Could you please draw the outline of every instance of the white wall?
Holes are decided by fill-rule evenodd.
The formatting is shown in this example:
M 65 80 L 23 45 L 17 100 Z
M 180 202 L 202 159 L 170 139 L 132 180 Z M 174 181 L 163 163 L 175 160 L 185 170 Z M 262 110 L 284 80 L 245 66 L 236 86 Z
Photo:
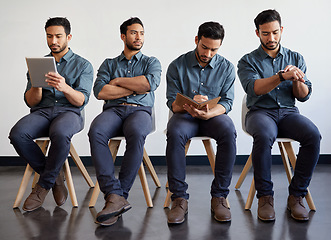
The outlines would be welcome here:
M 1 51 L 0 55 L 1 91 L 0 97 L 1 115 L 0 140 L 0 156 L 17 156 L 7 137 L 11 127 L 24 115 L 30 111 L 22 100 L 26 82 L 26 71 L 25 56 L 42 56 L 49 53 L 45 38 L 44 25 L 48 17 L 65 16 L 71 21 L 73 38 L 70 44 L 73 51 L 86 58 L 93 64 L 95 73 L 105 58 L 118 56 L 124 47 L 119 36 L 119 25 L 131 16 L 139 16 L 145 25 L 145 44 L 143 48 L 143 54 L 156 56 L 161 62 L 163 70 L 161 84 L 156 93 L 157 132 L 147 138 L 146 149 L 150 155 L 164 155 L 166 142 L 163 131 L 166 127 L 168 112 L 165 102 L 165 73 L 170 62 L 181 54 L 195 48 L 194 41 L 198 26 L 205 21 L 217 21 L 224 25 L 226 35 L 219 53 L 227 58 L 236 66 L 239 59 L 246 53 L 251 51 L 259 46 L 259 41 L 254 32 L 253 20 L 260 11 L 271 8 L 278 10 L 282 17 L 284 29 L 282 41 L 283 45 L 299 52 L 305 57 L 308 67 L 307 75 L 313 84 L 313 94 L 308 102 L 298 105 L 302 113 L 314 121 L 323 135 L 321 154 L 331 154 L 331 127 L 329 123 L 330 109 L 327 95 L 330 94 L 330 63 L 329 59 L 330 53 L 331 25 L 330 0 L 271 1 L 255 0 L 211 0 L 207 1 L 185 0 L 168 0 L 160 1 L 142 0 L 138 1 L 80 0 L 53 1 L 37 0 L 32 1 L 18 0 L 7 1 L 0 0 L 0 20 L 1 32 L 0 43 Z M 249 154 L 252 140 L 241 130 L 241 101 L 244 93 L 237 77 L 233 110 L 230 114 L 236 126 L 238 134 L 237 145 L 237 155 Z M 74 137 L 73 141 L 80 155 L 85 156 L 90 155 L 87 133 L 90 123 L 101 110 L 102 103 L 92 95 L 87 107 L 86 128 Z M 193 143 L 190 154 L 203 154 L 204 150 L 201 143 Z

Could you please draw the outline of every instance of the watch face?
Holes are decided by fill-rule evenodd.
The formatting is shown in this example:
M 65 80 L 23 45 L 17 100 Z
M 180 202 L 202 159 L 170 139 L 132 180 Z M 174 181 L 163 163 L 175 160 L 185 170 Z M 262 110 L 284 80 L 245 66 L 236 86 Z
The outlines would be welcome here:
M 283 71 L 279 71 L 278 73 L 280 80 L 280 81 L 284 81 L 285 80 L 282 74 L 283 73 L 285 72 Z

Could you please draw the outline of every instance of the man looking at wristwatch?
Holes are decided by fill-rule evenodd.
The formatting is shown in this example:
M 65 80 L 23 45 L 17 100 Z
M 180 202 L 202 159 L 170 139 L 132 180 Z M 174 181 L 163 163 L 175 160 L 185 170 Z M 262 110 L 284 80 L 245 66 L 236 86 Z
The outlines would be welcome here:
M 312 91 L 312 83 L 307 79 L 305 61 L 299 53 L 287 49 L 280 45 L 281 36 L 283 31 L 280 14 L 274 10 L 265 10 L 255 18 L 256 34 L 259 38 L 261 43 L 259 48 L 242 57 L 238 64 L 238 75 L 244 90 L 247 94 L 247 106 L 249 110 L 246 116 L 245 126 L 248 133 L 254 138 L 252 156 L 255 185 L 259 201 L 258 206 L 258 218 L 265 221 L 275 221 L 275 213 L 273 207 L 273 184 L 271 180 L 271 151 L 273 144 L 277 137 L 290 138 L 301 143 L 293 178 L 289 186 L 288 208 L 291 212 L 291 216 L 297 220 L 309 220 L 309 215 L 302 202 L 302 198 L 307 194 L 307 188 L 309 184 L 315 167 L 319 157 L 320 144 L 321 136 L 317 127 L 307 118 L 301 115 L 295 104 L 295 100 L 303 102 L 309 99 Z

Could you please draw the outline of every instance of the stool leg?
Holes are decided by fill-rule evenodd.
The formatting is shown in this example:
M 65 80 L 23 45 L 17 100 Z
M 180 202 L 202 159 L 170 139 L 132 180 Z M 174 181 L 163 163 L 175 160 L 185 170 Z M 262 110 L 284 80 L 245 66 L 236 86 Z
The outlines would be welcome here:
M 208 160 L 209 158 L 210 165 L 212 169 L 214 176 L 215 174 L 215 154 L 212 147 L 211 142 L 209 139 L 207 140 L 202 140 L 203 143 L 207 154 Z
M 158 188 L 161 187 L 161 184 L 157 175 L 154 168 L 148 155 L 144 147 L 143 160 L 144 162 L 151 175 L 153 180 L 155 184 Z
M 305 197 L 306 200 L 309 207 L 312 211 L 316 211 L 316 207 L 311 196 L 309 189 L 307 187 L 308 192 Z
M 71 200 L 73 207 L 78 207 L 78 204 L 76 195 L 73 182 L 71 173 L 68 161 L 68 158 L 65 162 L 64 166 L 64 170 L 66 178 L 67 185 Z
M 89 204 L 89 206 L 90 208 L 95 206 L 97 200 L 100 192 L 100 189 L 98 181 L 97 180 L 92 194 Z
M 164 204 L 164 206 L 162 207 L 167 208 L 170 206 L 171 201 L 171 197 L 172 193 L 168 190 L 167 189 L 167 194 Z
M 90 187 L 94 187 L 94 184 L 87 171 L 79 156 L 76 151 L 72 143 L 70 145 L 70 154 L 73 160 L 83 176 L 87 183 Z
M 138 172 L 140 179 L 143 190 L 145 196 L 146 202 L 148 207 L 153 207 L 153 205 L 149 189 L 146 177 L 146 173 L 145 172 L 143 163 L 141 163 L 141 165 L 138 171 Z
M 249 192 L 246 203 L 245 208 L 245 210 L 249 210 L 251 208 L 254 197 L 256 191 L 255 186 L 254 178 L 253 178 Z
M 244 167 L 243 171 L 242 171 L 240 176 L 238 180 L 236 186 L 235 184 L 235 189 L 239 189 L 240 188 L 248 173 L 252 166 L 252 155 L 251 153 Z
M 14 203 L 13 208 L 17 208 L 19 207 L 22 200 L 23 196 L 25 192 L 30 178 L 32 174 L 33 170 L 30 166 L 31 165 L 27 164 L 22 180 L 20 186 Z
M 36 184 L 39 180 L 40 175 L 39 174 L 35 172 L 32 184 L 32 190 L 34 188 Z

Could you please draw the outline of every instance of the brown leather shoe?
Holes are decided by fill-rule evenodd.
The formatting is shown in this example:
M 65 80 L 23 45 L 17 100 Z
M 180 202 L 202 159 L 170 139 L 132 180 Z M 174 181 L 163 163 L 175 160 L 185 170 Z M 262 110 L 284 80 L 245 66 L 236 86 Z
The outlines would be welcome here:
M 66 201 L 68 196 L 68 192 L 66 187 L 64 183 L 64 174 L 62 170 L 61 170 L 57 178 L 56 179 L 54 186 L 52 188 L 53 196 L 55 201 L 58 206 L 62 206 L 65 202 Z
M 122 196 L 115 194 L 109 194 L 107 198 L 106 197 L 106 202 L 104 207 L 103 210 L 98 213 L 96 219 L 97 222 L 104 222 L 111 218 L 122 214 L 132 208 L 131 207 L 131 206 L 127 200 Z
M 177 199 L 173 200 L 171 209 L 168 214 L 167 219 L 168 217 L 168 223 L 171 224 L 180 224 L 184 222 L 185 220 L 185 215 L 187 214 L 188 210 L 188 202 L 186 199 L 182 198 L 175 198 Z
M 300 197 L 296 197 L 292 195 L 291 194 L 288 198 L 287 208 L 291 213 L 291 217 L 299 221 L 305 221 L 309 220 L 309 216 L 308 212 L 305 207 L 303 203 L 303 199 L 300 195 Z
M 95 223 L 100 225 L 103 226 L 110 226 L 116 223 L 118 220 L 120 216 L 112 216 L 114 217 L 110 217 L 108 220 L 101 222 L 97 222 L 99 221 L 95 220 Z
M 38 184 L 37 183 L 31 193 L 25 201 L 22 209 L 25 211 L 32 211 L 37 209 L 42 206 L 43 203 L 47 194 L 49 191 L 42 187 Z
M 223 197 L 212 197 L 211 202 L 211 210 L 214 214 L 214 219 L 220 222 L 226 222 L 231 221 L 231 214 L 230 209 L 227 204 L 226 199 Z
M 267 196 L 263 196 L 258 199 L 258 218 L 263 221 L 274 221 L 275 219 L 274 205 L 274 201 L 273 196 L 269 195 Z

